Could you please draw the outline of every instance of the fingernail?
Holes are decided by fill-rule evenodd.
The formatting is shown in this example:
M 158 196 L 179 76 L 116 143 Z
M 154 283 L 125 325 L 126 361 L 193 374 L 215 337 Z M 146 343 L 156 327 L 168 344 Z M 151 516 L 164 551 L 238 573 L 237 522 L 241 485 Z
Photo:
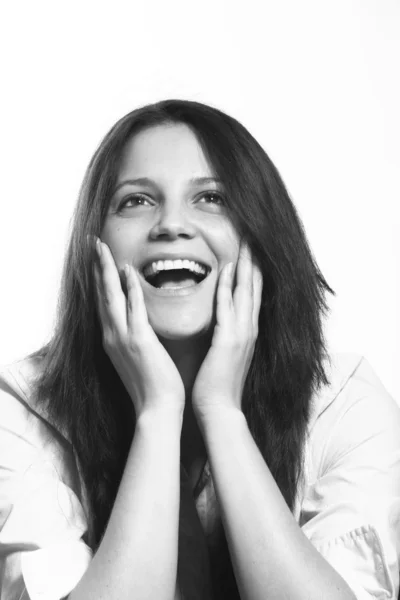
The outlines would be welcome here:
M 127 279 L 128 277 L 130 272 L 130 268 L 129 264 L 125 264 L 124 268 L 124 272 Z
M 233 267 L 233 262 L 230 262 L 227 267 L 227 272 L 230 277 L 232 275 Z
M 102 250 L 101 243 L 100 239 L 98 237 L 94 238 L 96 239 L 96 247 L 97 251 L 99 254 L 100 255 L 102 254 Z

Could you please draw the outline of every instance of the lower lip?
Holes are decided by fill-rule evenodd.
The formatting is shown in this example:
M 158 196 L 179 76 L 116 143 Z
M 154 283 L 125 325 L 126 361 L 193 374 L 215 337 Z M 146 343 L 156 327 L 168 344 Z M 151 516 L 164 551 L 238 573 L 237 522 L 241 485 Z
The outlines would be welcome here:
M 144 283 L 145 289 L 149 289 L 151 293 L 157 296 L 164 297 L 177 297 L 193 295 L 204 288 L 206 283 L 210 279 L 211 271 L 204 280 L 199 283 L 192 286 L 180 288 L 159 288 L 155 287 L 148 283 L 140 272 L 140 278 Z

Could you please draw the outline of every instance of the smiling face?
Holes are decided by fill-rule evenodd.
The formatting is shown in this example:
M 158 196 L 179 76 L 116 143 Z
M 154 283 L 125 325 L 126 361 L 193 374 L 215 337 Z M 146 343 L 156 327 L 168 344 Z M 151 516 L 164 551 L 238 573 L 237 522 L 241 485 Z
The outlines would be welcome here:
M 224 191 L 221 183 L 216 180 L 212 167 L 208 162 L 196 137 L 190 128 L 183 124 L 165 124 L 146 129 L 133 137 L 125 147 L 115 189 L 111 199 L 101 238 L 110 248 L 120 273 L 126 263 L 133 265 L 139 272 L 149 321 L 156 333 L 167 339 L 186 339 L 210 332 L 215 323 L 215 298 L 219 275 L 224 265 L 230 262 L 237 263 L 240 243 L 238 235 L 229 218 L 224 202 Z M 190 258 L 206 265 L 211 269 L 207 277 L 200 283 L 174 293 L 166 289 L 158 289 L 147 282 L 142 273 L 143 267 L 162 257 L 182 259 Z

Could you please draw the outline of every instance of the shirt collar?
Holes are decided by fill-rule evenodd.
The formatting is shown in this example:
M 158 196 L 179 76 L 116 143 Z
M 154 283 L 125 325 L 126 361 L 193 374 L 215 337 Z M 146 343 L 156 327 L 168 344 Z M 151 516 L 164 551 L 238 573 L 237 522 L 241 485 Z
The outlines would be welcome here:
M 332 353 L 325 359 L 324 364 L 325 372 L 329 383 L 324 385 L 314 392 L 311 401 L 311 406 L 310 417 L 308 425 L 308 431 L 310 432 L 318 418 L 325 412 L 342 390 L 359 366 L 363 359 L 361 355 L 353 353 Z
M 4 381 L 19 398 L 32 411 L 49 424 L 70 443 L 72 443 L 67 431 L 60 426 L 52 423 L 45 402 L 38 402 L 33 393 L 34 385 L 41 373 L 43 359 L 39 357 L 29 357 L 16 361 L 2 369 L 0 373 L 0 379 Z

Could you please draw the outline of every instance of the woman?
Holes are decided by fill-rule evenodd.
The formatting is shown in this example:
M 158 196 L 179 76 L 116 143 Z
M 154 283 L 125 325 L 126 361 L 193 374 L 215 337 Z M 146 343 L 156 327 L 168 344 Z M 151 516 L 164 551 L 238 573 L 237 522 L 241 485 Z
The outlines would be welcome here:
M 91 600 L 202 598 L 256 600 L 263 598 L 336 599 L 396 598 L 398 591 L 398 526 L 400 515 L 400 411 L 363 358 L 350 355 L 327 356 L 321 322 L 326 306 L 324 293 L 331 290 L 314 261 L 301 224 L 280 177 L 267 155 L 244 127 L 221 111 L 195 102 L 169 100 L 136 110 L 121 119 L 104 139 L 88 167 L 76 213 L 64 271 L 58 325 L 50 343 L 39 352 L 3 371 L 0 421 L 2 598 Z

